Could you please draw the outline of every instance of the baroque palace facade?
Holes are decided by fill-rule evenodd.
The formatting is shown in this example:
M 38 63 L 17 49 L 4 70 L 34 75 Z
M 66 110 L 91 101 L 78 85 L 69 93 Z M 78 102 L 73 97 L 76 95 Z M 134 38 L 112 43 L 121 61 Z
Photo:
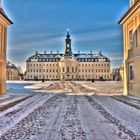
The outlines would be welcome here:
M 40 79 L 49 80 L 89 80 L 93 79 L 97 80 L 102 79 L 106 80 L 110 80 L 110 60 L 100 52 L 96 54 L 94 54 L 91 52 L 88 54 L 78 52 L 78 53 L 73 54 L 71 46 L 71 40 L 70 35 L 68 30 L 65 41 L 66 46 L 65 47 L 65 52 L 64 54 L 60 53 L 55 53 L 57 54 L 51 53 L 53 52 L 49 53 L 40 54 L 37 52 L 32 56 L 27 59 L 26 64 L 26 73 L 25 80 L 42 80 Z
M 125 95 L 129 94 L 130 95 L 139 96 L 140 98 L 140 75 L 139 77 L 140 69 L 140 0 L 130 0 L 130 7 L 123 17 L 121 19 L 119 22 L 122 26 L 123 25 L 124 43 L 124 93 Z
M 5 94 L 6 92 L 6 55 L 7 39 L 7 26 L 11 24 L 12 24 L 12 22 L 6 15 L 1 6 L 0 4 L 0 94 Z

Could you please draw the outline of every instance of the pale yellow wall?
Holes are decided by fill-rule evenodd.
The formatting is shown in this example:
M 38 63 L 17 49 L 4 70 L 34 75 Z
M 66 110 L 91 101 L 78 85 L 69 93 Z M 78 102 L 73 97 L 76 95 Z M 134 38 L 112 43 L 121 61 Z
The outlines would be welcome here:
M 94 78 L 95 79 L 99 79 L 100 76 L 104 76 L 102 77 L 107 80 L 108 79 L 110 79 L 110 62 L 106 62 L 103 61 L 99 62 L 79 62 L 79 71 L 80 79 L 83 79 L 84 76 L 84 79 L 90 79 Z
M 61 81 L 62 80 L 74 80 L 78 79 L 79 71 L 78 73 L 79 69 L 78 67 L 78 63 L 75 59 L 75 61 L 72 59 L 67 58 L 59 62 L 60 73 L 59 73 Z M 69 68 L 69 73 L 67 70 L 68 66 Z M 64 72 L 63 70 L 64 67 Z
M 125 17 L 121 22 L 121 23 L 123 26 L 124 44 L 124 93 L 125 95 L 130 94 L 130 95 L 139 96 L 140 98 L 140 92 L 139 94 L 140 88 L 139 88 L 140 86 L 139 72 L 140 58 L 140 46 L 139 46 L 136 48 L 130 48 L 129 32 L 132 30 L 133 32 L 133 34 L 140 25 L 140 2 L 139 2 Z M 129 81 L 129 64 L 134 64 L 135 70 L 135 76 L 134 81 Z M 140 39 L 140 35 L 138 38 Z
M 38 76 L 38 79 L 43 79 L 44 76 L 44 79 L 53 80 L 63 80 L 61 79 L 68 80 L 75 80 L 79 79 L 84 80 L 93 79 L 99 79 L 100 76 L 104 76 L 102 77 L 106 80 L 110 80 L 110 62 L 101 61 L 99 62 L 79 62 L 73 59 L 63 59 L 65 60 L 61 60 L 58 62 L 27 62 L 26 65 L 26 79 L 33 80 L 34 78 L 34 76 Z M 68 74 L 67 69 L 68 65 L 70 69 L 69 73 Z M 72 67 L 74 67 L 74 71 L 72 73 Z M 65 71 L 63 71 L 63 66 L 64 68 Z M 37 71 L 38 68 L 38 73 Z
M 7 80 L 20 80 L 19 73 L 20 72 L 16 69 L 12 68 L 7 68 L 6 73 Z
M 9 23 L 0 13 L 0 94 L 5 94 L 6 92 L 6 47 L 7 43 L 6 45 L 7 37 L 7 26 Z
M 59 67 L 58 62 L 27 62 L 26 65 L 26 79 L 34 79 L 34 76 L 38 76 L 38 79 L 44 79 L 42 78 L 51 80 L 54 79 L 58 79 L 59 77 L 59 71 L 60 71 Z

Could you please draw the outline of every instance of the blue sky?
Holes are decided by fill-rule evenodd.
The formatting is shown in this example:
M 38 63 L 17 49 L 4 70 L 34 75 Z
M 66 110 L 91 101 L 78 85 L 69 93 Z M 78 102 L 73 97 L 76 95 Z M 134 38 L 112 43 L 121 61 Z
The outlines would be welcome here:
M 96 53 L 101 50 L 104 54 L 110 58 L 112 62 L 112 67 L 117 67 L 122 64 L 123 60 L 123 43 L 122 30 L 121 26 L 117 23 L 120 18 L 129 7 L 129 0 L 73 0 L 3 0 L 3 7 L 9 18 L 11 18 L 14 23 L 13 25 L 9 26 L 8 35 L 8 51 L 7 55 L 8 59 L 25 69 L 25 62 L 29 56 L 31 56 L 36 51 L 40 52 L 49 51 L 58 52 L 63 52 L 65 46 L 64 41 L 67 28 L 70 28 L 71 35 L 72 41 L 72 48 L 74 53 L 79 51 L 89 53 L 91 50 Z

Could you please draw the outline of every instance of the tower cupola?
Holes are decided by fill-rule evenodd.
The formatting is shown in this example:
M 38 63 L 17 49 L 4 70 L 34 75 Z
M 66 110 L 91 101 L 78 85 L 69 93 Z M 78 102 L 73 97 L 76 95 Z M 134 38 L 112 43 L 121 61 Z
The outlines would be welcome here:
M 72 55 L 71 43 L 70 32 L 68 28 L 67 31 L 65 42 L 66 46 L 65 47 L 65 54 L 68 55 Z

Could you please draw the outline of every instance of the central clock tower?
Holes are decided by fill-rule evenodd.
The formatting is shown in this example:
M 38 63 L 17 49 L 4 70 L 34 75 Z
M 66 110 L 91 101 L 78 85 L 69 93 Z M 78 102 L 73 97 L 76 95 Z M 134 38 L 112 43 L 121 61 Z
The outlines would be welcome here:
M 71 56 L 72 55 L 71 42 L 69 30 L 67 30 L 67 32 L 65 42 L 66 45 L 65 50 L 65 55 L 67 56 Z

